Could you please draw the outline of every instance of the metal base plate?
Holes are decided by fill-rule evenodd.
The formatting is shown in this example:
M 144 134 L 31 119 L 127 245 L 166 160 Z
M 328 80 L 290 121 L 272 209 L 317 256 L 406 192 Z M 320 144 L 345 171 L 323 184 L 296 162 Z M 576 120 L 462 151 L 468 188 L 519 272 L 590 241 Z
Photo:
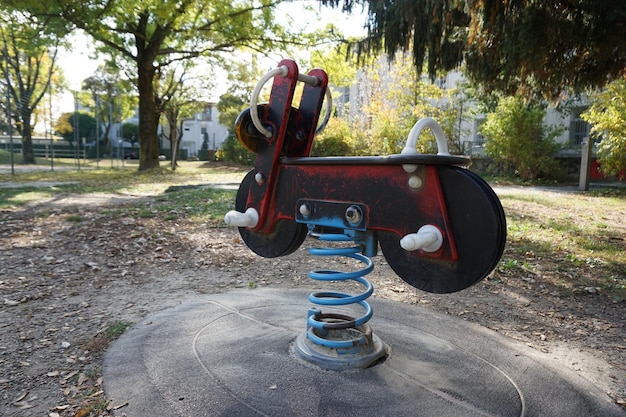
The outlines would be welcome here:
M 356 347 L 353 352 L 339 352 L 337 349 L 321 346 L 308 339 L 306 331 L 298 336 L 294 344 L 294 352 L 296 356 L 306 361 L 314 364 L 324 369 L 339 371 L 351 369 L 368 368 L 383 362 L 387 356 L 388 348 L 378 336 L 371 334 L 371 343 L 367 346 Z M 353 329 L 337 330 L 336 332 L 358 332 L 358 330 Z
M 127 404 L 112 413 L 121 417 L 170 416 L 347 417 L 421 417 L 444 416 L 482 417 L 487 416 L 626 417 L 626 413 L 610 402 L 608 397 L 595 386 L 547 355 L 472 323 L 418 306 L 370 298 L 375 312 L 371 324 L 380 338 L 392 348 L 385 363 L 365 369 L 329 371 L 296 358 L 292 352 L 294 339 L 304 331 L 308 291 L 256 289 L 208 295 L 156 314 L 139 322 L 114 342 L 104 358 L 103 370 L 105 394 L 113 404 Z

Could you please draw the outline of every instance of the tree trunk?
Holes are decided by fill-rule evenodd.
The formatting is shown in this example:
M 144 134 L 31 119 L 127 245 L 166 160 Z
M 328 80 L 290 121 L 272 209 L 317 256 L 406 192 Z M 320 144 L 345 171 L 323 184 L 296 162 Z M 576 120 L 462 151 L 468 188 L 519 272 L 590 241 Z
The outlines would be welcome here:
M 168 120 L 170 127 L 170 142 L 172 150 L 171 161 L 171 170 L 175 170 L 178 165 L 177 160 L 178 162 L 178 157 L 180 141 L 179 137 L 180 137 L 175 120 L 173 121 L 168 118 Z
M 20 132 L 22 139 L 22 164 L 34 164 L 36 163 L 34 155 L 33 144 L 32 140 L 31 117 L 31 112 L 25 112 L 20 115 L 22 122 Z
M 109 147 L 109 135 L 111 126 L 109 123 L 105 123 L 104 127 L 104 131 L 102 135 L 102 148 L 101 152 L 105 154 L 106 155 L 108 151 Z
M 138 72 L 139 108 L 139 171 L 143 171 L 159 167 L 158 119 L 157 114 L 157 109 L 154 97 L 154 88 L 153 83 L 155 72 L 152 59 L 147 59 L 152 55 L 139 53 L 137 58 Z
M 176 168 L 177 164 L 178 144 L 178 141 L 172 138 L 171 143 L 171 168 L 173 172 Z

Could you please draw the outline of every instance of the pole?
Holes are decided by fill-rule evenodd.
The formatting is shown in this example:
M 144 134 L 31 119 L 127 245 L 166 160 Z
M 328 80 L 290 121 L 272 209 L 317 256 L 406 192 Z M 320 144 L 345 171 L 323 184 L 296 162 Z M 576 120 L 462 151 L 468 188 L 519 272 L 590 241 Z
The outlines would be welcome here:
M 79 170 L 80 168 L 79 157 L 78 153 L 79 151 L 79 134 L 78 111 L 78 105 L 77 92 L 75 91 L 73 92 L 74 96 L 74 139 L 75 143 L 74 150 L 74 156 L 76 165 Z
M 50 79 L 48 89 L 49 87 L 49 123 L 45 133 L 50 135 L 49 139 L 50 147 L 50 163 L 51 171 L 54 171 L 54 148 L 52 128 L 53 121 L 52 110 L 52 82 Z
M 100 133 L 99 124 L 99 100 L 97 92 L 95 95 L 95 104 L 96 126 L 96 158 L 97 168 L 99 168 L 99 151 L 100 153 L 99 146 L 99 137 Z
M 580 177 L 579 180 L 579 191 L 588 191 L 590 183 L 590 174 L 592 159 L 593 141 L 589 136 L 583 139 L 581 155 Z
M 113 106 L 112 101 L 113 99 L 111 95 L 109 95 L 110 100 L 109 101 L 109 124 L 108 135 L 108 139 L 109 155 L 111 164 L 111 168 L 113 168 L 113 147 L 112 143 L 111 132 L 113 116 Z
M 119 119 L 118 142 L 118 148 L 119 150 L 121 145 L 121 165 L 123 169 L 125 160 L 125 153 L 123 131 L 122 113 L 121 92 L 121 88 L 118 86 L 116 89 L 118 101 L 118 115 Z
M 3 56 L 5 61 L 4 70 L 4 74 L 6 83 L 7 93 L 7 116 L 9 139 L 9 150 L 11 170 L 11 175 L 14 176 L 15 174 L 14 164 L 13 143 L 12 124 L 11 101 L 11 95 L 9 83 L 9 76 L 7 67 L 8 61 L 8 56 L 6 44 L 5 43 L 3 51 Z

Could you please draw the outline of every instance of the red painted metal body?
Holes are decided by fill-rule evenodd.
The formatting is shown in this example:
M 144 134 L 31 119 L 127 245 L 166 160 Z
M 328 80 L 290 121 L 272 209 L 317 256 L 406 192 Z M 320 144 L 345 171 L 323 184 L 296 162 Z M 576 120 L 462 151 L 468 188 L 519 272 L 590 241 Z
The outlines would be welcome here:
M 257 156 L 255 162 L 255 170 L 263 180 L 257 182 L 256 186 L 250 189 L 249 206 L 256 208 L 259 213 L 259 225 L 258 230 L 272 231 L 262 226 L 268 222 L 268 213 L 271 209 L 272 197 L 277 187 L 277 182 L 281 168 L 279 160 L 281 155 L 298 156 L 305 156 L 309 154 L 328 82 L 327 74 L 321 70 L 313 70 L 308 74 L 314 76 L 318 79 L 318 86 L 305 85 L 302 95 L 299 109 L 292 108 L 292 103 L 295 89 L 298 78 L 298 68 L 295 62 L 290 60 L 282 60 L 279 65 L 287 67 L 289 73 L 284 77 L 278 76 L 274 78 L 269 103 L 263 117 L 262 123 L 272 132 L 272 136 L 266 140 L 260 140 L 257 144 Z M 269 219 L 270 225 L 273 219 Z
M 265 233 L 271 234 L 277 223 L 283 220 L 295 221 L 298 208 L 297 201 L 302 198 L 321 201 L 359 203 L 367 206 L 367 230 L 395 233 L 399 239 L 408 234 L 416 232 L 422 225 L 431 224 L 439 228 L 444 236 L 444 245 L 434 253 L 416 252 L 414 256 L 423 256 L 456 261 L 457 256 L 446 208 L 438 178 L 436 166 L 424 166 L 420 174 L 406 173 L 401 164 L 377 164 L 373 158 L 371 164 L 324 164 L 324 158 L 311 158 L 315 164 L 300 164 L 306 160 L 295 160 L 280 164 L 276 172 L 277 178 L 273 192 L 265 195 L 268 211 L 264 223 L 260 223 L 255 230 Z M 409 175 L 420 175 L 424 185 L 415 191 L 408 186 Z M 249 195 L 254 195 L 257 185 L 254 181 L 250 186 Z M 247 206 L 256 207 L 251 199 Z
M 238 119 L 236 130 L 242 143 L 253 143 L 256 156 L 254 168 L 242 183 L 237 196 L 237 212 L 242 213 L 252 207 L 258 214 L 258 222 L 252 227 L 239 227 L 246 244 L 256 253 L 267 257 L 282 256 L 292 252 L 303 242 L 307 231 L 301 215 L 303 205 L 318 211 L 314 216 L 321 217 L 334 210 L 356 204 L 363 210 L 363 218 L 358 227 L 372 233 L 377 239 L 390 265 L 399 276 L 412 285 L 430 292 L 442 293 L 458 291 L 482 279 L 495 267 L 503 251 L 506 237 L 505 216 L 499 201 L 489 186 L 476 175 L 461 167 L 469 165 L 469 158 L 449 155 L 394 155 L 386 157 L 309 157 L 329 79 L 323 70 L 315 69 L 307 73 L 317 81 L 305 83 L 298 108 L 291 105 L 299 75 L 297 65 L 292 60 L 284 60 L 279 65 L 288 68 L 287 75 L 274 77 L 269 104 L 261 106 L 261 123 L 273 134 L 267 139 L 253 127 L 248 112 Z M 443 244 L 435 251 L 402 249 L 399 242 L 403 237 L 415 233 L 424 225 L 437 227 L 443 238 Z
M 296 221 L 297 199 L 304 198 L 319 200 L 360 203 L 369 208 L 367 230 L 392 232 L 400 237 L 414 232 L 425 224 L 436 225 L 445 236 L 444 244 L 439 251 L 420 255 L 456 261 L 457 255 L 435 166 L 422 166 L 418 173 L 408 173 L 402 168 L 407 159 L 371 158 L 306 158 L 310 152 L 327 87 L 328 79 L 323 70 L 315 69 L 307 74 L 319 79 L 317 85 L 305 84 L 298 109 L 291 106 L 298 77 L 298 67 L 292 60 L 284 60 L 278 65 L 288 67 L 288 75 L 274 77 L 269 104 L 265 110 L 262 122 L 272 133 L 272 137 L 265 140 L 258 140 L 254 171 L 261 175 L 262 181 L 253 181 L 248 191 L 247 207 L 255 208 L 259 214 L 259 222 L 252 230 L 270 235 L 281 220 Z M 411 175 L 419 175 L 423 184 L 417 191 L 409 187 L 408 180 Z M 467 162 L 463 158 L 456 162 Z

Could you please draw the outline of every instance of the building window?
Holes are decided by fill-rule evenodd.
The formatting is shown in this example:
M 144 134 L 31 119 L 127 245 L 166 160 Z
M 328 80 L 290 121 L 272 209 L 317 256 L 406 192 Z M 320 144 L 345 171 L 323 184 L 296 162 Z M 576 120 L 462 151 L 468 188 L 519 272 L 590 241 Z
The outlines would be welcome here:
M 582 144 L 585 138 L 589 137 L 590 131 L 590 124 L 581 118 L 580 114 L 586 110 L 586 108 L 582 107 L 573 110 L 570 116 L 569 137 L 569 143 L 572 148 L 579 148 Z
M 466 140 L 462 142 L 462 149 L 463 153 L 467 155 L 480 156 L 484 156 L 485 152 L 484 148 L 485 140 L 484 136 L 480 133 L 481 125 L 487 120 L 483 115 L 479 115 L 473 119 L 471 136 Z
M 481 126 L 485 123 L 486 119 L 484 116 L 482 117 L 479 116 L 474 119 L 473 128 L 473 141 L 475 145 L 480 146 L 484 145 L 485 139 L 481 132 Z
M 345 87 L 344 89 L 343 87 L 343 103 L 346 104 L 350 102 L 350 89 L 349 87 Z

